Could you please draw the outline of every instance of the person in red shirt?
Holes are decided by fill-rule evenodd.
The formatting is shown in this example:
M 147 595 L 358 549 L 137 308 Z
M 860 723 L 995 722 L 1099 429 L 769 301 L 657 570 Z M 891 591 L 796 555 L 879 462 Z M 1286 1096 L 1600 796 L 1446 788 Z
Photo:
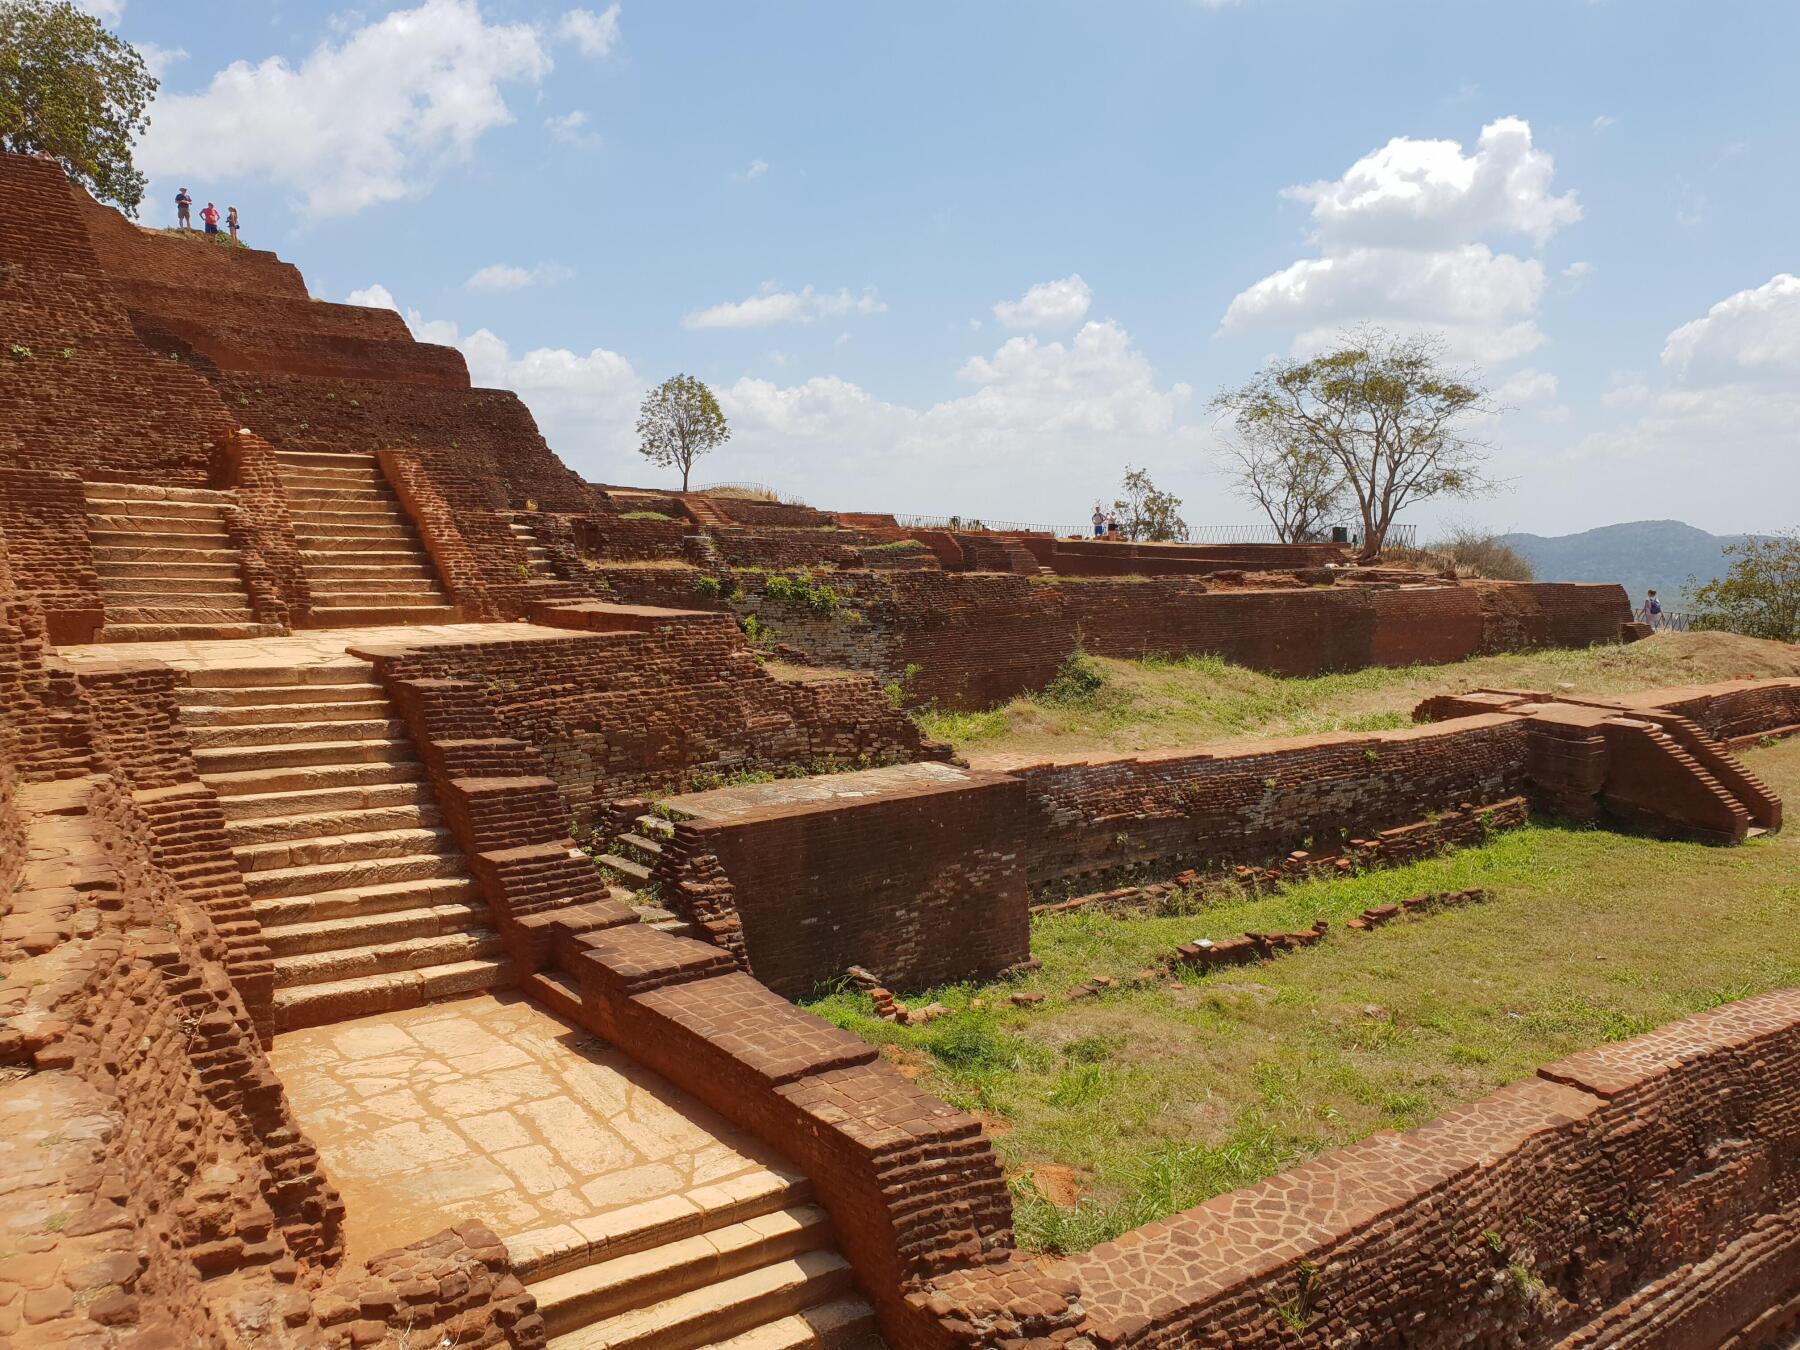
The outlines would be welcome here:
M 210 201 L 200 215 L 204 223 L 205 233 L 215 236 L 218 232 L 219 213 L 214 205 Z

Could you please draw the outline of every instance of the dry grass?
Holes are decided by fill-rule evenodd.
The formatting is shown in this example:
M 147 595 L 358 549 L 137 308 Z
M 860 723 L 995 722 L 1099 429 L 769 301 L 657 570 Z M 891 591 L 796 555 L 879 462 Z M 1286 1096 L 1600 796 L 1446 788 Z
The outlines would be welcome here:
M 1124 751 L 1229 742 L 1339 730 L 1377 730 L 1410 724 L 1411 708 L 1430 694 L 1481 687 L 1529 688 L 1593 696 L 1740 678 L 1800 675 L 1800 647 L 1719 633 L 1663 633 L 1636 644 L 1501 655 L 1446 665 L 1380 668 L 1299 680 L 1268 676 L 1209 657 L 1138 661 L 1093 659 L 1104 684 L 1086 701 L 1026 696 L 984 713 L 927 711 L 919 719 L 926 732 L 969 754 L 1087 750 Z
M 1408 1128 L 1532 1073 L 1538 1065 L 1724 1002 L 1800 981 L 1800 835 L 1793 831 L 1724 849 L 1537 824 L 1481 846 L 1399 869 L 1287 888 L 1269 897 L 1235 899 L 1186 916 L 1124 919 L 1077 913 L 1036 921 L 1032 946 L 1044 969 L 1016 984 L 931 990 L 954 1014 L 919 1029 L 875 1021 L 865 997 L 840 992 L 813 1003 L 816 1011 L 880 1044 L 927 1088 L 986 1118 L 1015 1186 L 1020 1237 L 1040 1249 L 1075 1250 L 1385 1128 Z M 1136 974 L 1181 941 L 1303 925 L 1318 916 L 1334 922 L 1327 942 L 1260 967 L 1132 985 Z M 1353 934 L 1340 921 L 1368 906 L 1428 890 L 1488 886 L 1490 903 Z M 1746 752 L 1745 761 L 1786 799 L 1800 799 L 1800 740 Z M 1068 1002 L 1065 991 L 1102 973 L 1125 986 L 1096 999 Z M 1015 1009 L 1006 997 L 1017 989 L 1046 993 L 1042 1006 Z

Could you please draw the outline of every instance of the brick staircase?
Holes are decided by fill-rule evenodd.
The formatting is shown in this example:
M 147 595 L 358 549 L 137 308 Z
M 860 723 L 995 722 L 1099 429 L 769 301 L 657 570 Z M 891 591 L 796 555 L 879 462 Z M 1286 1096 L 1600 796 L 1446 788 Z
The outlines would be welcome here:
M 115 642 L 276 636 L 284 630 L 256 622 L 242 577 L 240 552 L 232 546 L 222 514 L 229 494 L 212 490 L 125 483 L 90 482 L 84 485 L 90 535 L 105 613 L 104 637 Z
M 851 1269 L 836 1250 L 827 1214 L 812 1202 L 811 1183 L 803 1176 L 765 1171 L 681 1196 L 677 1202 L 633 1206 L 618 1231 L 582 1250 L 527 1257 L 518 1263 L 549 1331 L 551 1350 L 673 1350 L 712 1346 L 741 1350 L 858 1350 L 881 1345 L 871 1308 L 853 1291 Z M 603 1246 L 604 1259 L 592 1260 L 594 1249 Z
M 384 693 L 360 663 L 328 666 L 201 669 L 191 674 L 182 709 L 202 778 L 219 796 L 232 846 L 274 960 L 276 1029 L 286 1030 L 380 1012 L 506 984 L 512 976 L 480 892 L 439 813 L 426 773 Z
M 673 831 L 670 822 L 655 814 L 647 813 L 637 817 L 632 829 L 614 838 L 607 852 L 597 856 L 596 861 L 615 880 L 611 888 L 613 897 L 636 908 L 642 922 L 679 937 L 699 937 L 694 926 L 666 908 L 657 892 L 656 866 Z
M 548 552 L 538 540 L 528 517 L 524 518 L 515 516 L 508 520 L 509 529 L 527 556 L 529 567 L 535 577 L 554 577 L 555 573 L 550 561 Z
M 289 500 L 291 517 L 313 603 L 309 627 L 333 627 L 452 622 L 457 614 L 439 585 L 433 563 L 373 455 L 278 451 L 276 460 Z
M 695 524 L 711 527 L 729 527 L 735 524 L 731 517 L 718 507 L 709 496 L 697 493 L 689 493 L 678 498 Z

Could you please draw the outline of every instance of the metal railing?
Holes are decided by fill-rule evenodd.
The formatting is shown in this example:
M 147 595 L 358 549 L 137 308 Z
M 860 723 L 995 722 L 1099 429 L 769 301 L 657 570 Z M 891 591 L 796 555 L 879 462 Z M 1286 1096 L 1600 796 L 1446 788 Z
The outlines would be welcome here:
M 972 515 L 941 516 L 895 513 L 895 521 L 903 528 L 1012 534 L 1046 534 L 1062 537 L 1093 538 L 1091 523 L 1073 525 L 1001 520 Z M 1274 526 L 1263 524 L 1190 526 L 1184 539 L 1169 542 L 1216 545 L 1243 544 L 1279 544 L 1283 542 Z M 1413 524 L 1396 524 L 1390 527 L 1386 541 L 1388 546 L 1398 548 L 1416 547 L 1417 526 Z M 1361 545 L 1360 527 L 1344 527 L 1345 541 L 1349 546 Z M 1332 532 L 1328 529 L 1311 542 L 1332 542 Z

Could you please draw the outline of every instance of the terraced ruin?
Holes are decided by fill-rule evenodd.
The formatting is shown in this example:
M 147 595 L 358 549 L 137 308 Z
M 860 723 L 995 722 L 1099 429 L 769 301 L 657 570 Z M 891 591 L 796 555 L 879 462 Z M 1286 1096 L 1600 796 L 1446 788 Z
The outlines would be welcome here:
M 14 347 L 0 383 L 0 1149 L 0 1341 L 25 1345 L 907 1346 L 1773 1345 L 1800 1325 L 1800 990 L 1773 989 L 1577 1053 L 1403 1133 L 1382 1132 L 1083 1250 L 1044 1255 L 1016 1241 L 1014 1193 L 985 1121 L 934 1096 L 875 1044 L 795 1006 L 829 988 L 904 1026 L 931 1021 L 931 990 L 992 985 L 1032 1004 L 1034 911 L 1366 873 L 1472 845 L 1539 817 L 1631 836 L 1760 849 L 1782 828 L 1782 800 L 1753 770 L 1758 746 L 1800 730 L 1800 680 L 1787 675 L 1601 695 L 1547 687 L 1438 690 L 1405 726 L 1136 752 L 1040 749 L 960 757 L 909 713 L 983 710 L 1050 685 L 1075 657 L 1211 657 L 1281 678 L 1642 640 L 1619 586 L 1478 582 L 1354 560 L 1334 545 L 1128 545 L 900 524 L 893 516 L 585 481 L 559 461 L 513 394 L 474 388 L 456 351 L 415 342 L 396 313 L 314 302 L 291 264 L 139 229 L 74 189 L 48 161 L 0 155 L 0 239 L 0 310 Z M 1198 969 L 1313 949 L 1324 929 L 1297 927 L 1168 957 Z

